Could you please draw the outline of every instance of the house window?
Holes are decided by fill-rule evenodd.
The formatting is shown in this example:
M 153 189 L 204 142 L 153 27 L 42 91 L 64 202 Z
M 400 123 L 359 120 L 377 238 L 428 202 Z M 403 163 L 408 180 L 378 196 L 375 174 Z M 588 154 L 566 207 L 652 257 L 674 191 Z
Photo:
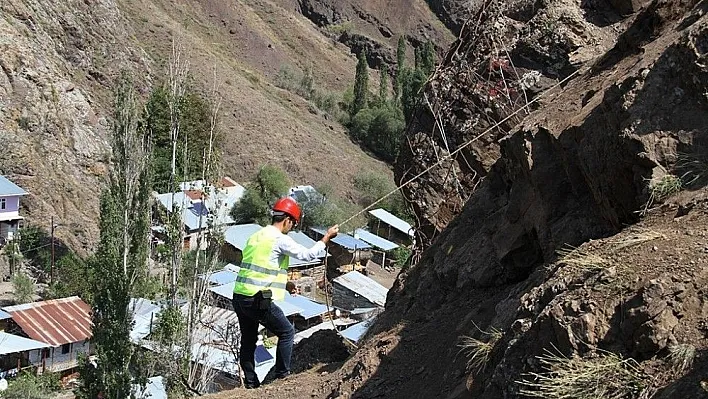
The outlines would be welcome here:
M 0 210 L 5 210 L 6 208 L 6 199 L 4 198 L 0 198 Z
M 64 354 L 68 354 L 70 352 L 70 348 L 71 344 L 69 343 L 62 345 L 61 349 L 61 353 Z

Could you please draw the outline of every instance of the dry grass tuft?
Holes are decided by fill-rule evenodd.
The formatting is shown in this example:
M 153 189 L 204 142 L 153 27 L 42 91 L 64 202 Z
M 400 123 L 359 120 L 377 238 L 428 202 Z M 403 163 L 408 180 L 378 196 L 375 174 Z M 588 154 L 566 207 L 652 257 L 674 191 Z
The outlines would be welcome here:
M 492 351 L 497 343 L 503 335 L 503 331 L 493 328 L 488 332 L 480 330 L 488 339 L 486 341 L 474 338 L 470 336 L 462 336 L 458 345 L 459 349 L 468 359 L 466 365 L 468 371 L 481 372 L 485 367 L 489 360 Z
M 632 359 L 624 359 L 614 353 L 602 351 L 598 356 L 586 359 L 576 356 L 570 358 L 546 351 L 546 355 L 538 356 L 540 363 L 547 371 L 539 373 L 528 373 L 523 380 L 517 382 L 522 386 L 520 393 L 529 397 L 551 399 L 638 399 L 646 397 L 649 385 L 648 376 L 643 373 L 636 361 Z
M 645 242 L 652 241 L 658 239 L 665 239 L 666 237 L 664 234 L 649 230 L 650 231 L 637 232 L 628 236 L 620 238 L 616 238 L 609 241 L 613 251 L 617 251 L 626 248 L 634 246 Z
M 669 351 L 668 360 L 675 372 L 682 373 L 690 369 L 693 363 L 693 361 L 696 355 L 696 347 L 690 344 L 669 345 Z
M 604 270 L 611 266 L 610 262 L 601 256 L 587 252 L 581 249 L 570 246 L 564 248 L 557 251 L 557 254 L 561 257 L 560 262 L 564 263 L 573 271 L 582 273 L 591 272 L 596 272 Z
M 684 184 L 681 178 L 671 174 L 667 174 L 654 184 L 650 186 L 650 197 L 640 212 L 640 216 L 645 216 L 652 208 L 655 203 L 663 200 L 679 192 L 684 188 Z

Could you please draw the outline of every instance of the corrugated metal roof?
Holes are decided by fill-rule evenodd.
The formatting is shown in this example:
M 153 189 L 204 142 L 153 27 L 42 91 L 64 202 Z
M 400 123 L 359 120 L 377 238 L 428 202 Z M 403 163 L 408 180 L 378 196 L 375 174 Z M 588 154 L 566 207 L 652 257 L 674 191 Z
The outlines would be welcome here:
M 204 203 L 207 209 L 212 210 L 212 214 L 201 218 L 201 227 L 205 228 L 209 227 L 209 219 L 213 219 L 212 224 L 217 226 L 234 224 L 234 222 L 229 214 L 232 207 L 243 196 L 243 190 L 239 190 L 240 186 L 236 188 L 226 189 L 217 189 L 210 185 L 205 188 L 202 181 L 180 183 L 181 190 L 206 190 L 209 194 Z M 200 226 L 200 221 L 199 212 L 193 212 L 193 205 L 188 195 L 181 191 L 174 194 L 174 203 L 182 209 L 182 214 L 184 223 L 190 231 L 198 230 Z M 172 199 L 172 193 L 157 194 L 157 199 L 168 211 L 172 212 L 173 208 Z
M 317 243 L 302 232 L 298 231 L 292 231 L 287 234 L 297 243 L 307 248 L 311 248 Z M 289 267 L 300 267 L 308 265 L 313 265 L 322 263 L 322 259 L 318 259 L 311 261 L 303 261 L 293 257 L 290 257 L 289 262 Z M 318 258 L 323 258 L 327 255 L 326 250 L 322 250 L 318 255 Z
M 369 319 L 353 325 L 342 331 L 341 335 L 350 340 L 356 343 L 361 339 L 368 330 L 371 325 L 373 324 L 374 318 Z
M 4 355 L 14 353 L 50 347 L 48 344 L 34 340 L 19 336 L 10 334 L 0 331 L 0 355 Z
M 389 251 L 395 249 L 399 247 L 399 245 L 392 242 L 374 234 L 366 230 L 360 228 L 355 230 L 354 237 L 370 244 L 375 247 L 380 249 L 384 251 Z
M 338 245 L 350 250 L 361 249 L 371 249 L 371 246 L 367 243 L 363 241 L 356 239 L 348 234 L 340 233 L 335 237 L 331 241 Z M 321 235 L 325 234 L 327 230 L 326 228 L 311 227 L 311 230 Z
M 286 294 L 285 298 L 285 302 L 293 305 L 303 310 L 299 313 L 304 319 L 309 319 L 313 317 L 319 316 L 327 312 L 327 306 L 313 301 L 303 296 L 299 295 L 294 296 Z
M 286 317 L 289 316 L 297 314 L 301 314 L 303 311 L 303 309 L 291 303 L 289 303 L 285 301 L 275 301 L 274 303 L 279 307 L 280 307 Z
M 384 308 L 388 289 L 372 279 L 356 271 L 352 271 L 334 279 L 333 282 L 339 284 L 356 293 L 362 296 L 371 302 Z
M 245 247 L 247 242 L 251 235 L 252 235 L 264 227 L 257 224 L 240 224 L 242 225 L 237 225 L 227 228 L 224 234 L 225 238 L 225 241 L 237 249 L 242 251 Z
M 0 175 L 0 196 L 5 196 L 26 195 L 27 193 L 25 190 L 15 184 L 4 176 Z
M 223 269 L 219 271 L 214 272 L 208 275 L 204 274 L 198 276 L 203 279 L 207 277 L 207 281 L 215 285 L 222 285 L 230 283 L 235 281 L 238 273 L 238 270 Z
M 91 328 L 92 324 L 90 315 L 91 307 L 77 296 L 7 307 L 2 309 L 11 314 L 12 318 L 29 337 L 35 340 L 47 343 L 54 347 L 68 343 L 81 342 L 91 337 Z
M 8 313 L 1 310 L 0 311 L 0 320 L 7 319 L 11 318 L 12 316 Z
M 399 218 L 394 215 L 383 209 L 379 208 L 380 209 L 370 210 L 369 213 L 380 220 L 403 233 L 408 235 L 412 237 L 414 236 L 414 230 L 412 226 L 407 222 Z

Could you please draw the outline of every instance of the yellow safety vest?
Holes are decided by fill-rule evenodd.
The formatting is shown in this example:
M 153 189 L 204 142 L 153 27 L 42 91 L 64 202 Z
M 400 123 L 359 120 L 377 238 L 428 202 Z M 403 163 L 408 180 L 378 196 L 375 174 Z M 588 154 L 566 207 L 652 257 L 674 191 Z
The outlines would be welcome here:
M 289 257 L 285 255 L 278 265 L 270 262 L 270 256 L 276 241 L 282 233 L 272 226 L 267 226 L 254 234 L 249 238 L 243 252 L 243 258 L 234 288 L 234 293 L 248 296 L 252 296 L 263 289 L 271 289 L 273 300 L 284 300 L 286 291 L 287 273 L 289 262 Z

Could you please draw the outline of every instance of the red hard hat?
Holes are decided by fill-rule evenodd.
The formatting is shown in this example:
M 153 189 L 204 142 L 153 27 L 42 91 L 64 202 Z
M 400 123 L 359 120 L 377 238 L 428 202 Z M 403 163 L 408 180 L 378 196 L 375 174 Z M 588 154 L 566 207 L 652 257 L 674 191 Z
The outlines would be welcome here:
M 273 213 L 280 212 L 289 216 L 299 222 L 301 214 L 301 210 L 297 202 L 293 198 L 289 197 L 285 197 L 278 200 L 273 207 Z

